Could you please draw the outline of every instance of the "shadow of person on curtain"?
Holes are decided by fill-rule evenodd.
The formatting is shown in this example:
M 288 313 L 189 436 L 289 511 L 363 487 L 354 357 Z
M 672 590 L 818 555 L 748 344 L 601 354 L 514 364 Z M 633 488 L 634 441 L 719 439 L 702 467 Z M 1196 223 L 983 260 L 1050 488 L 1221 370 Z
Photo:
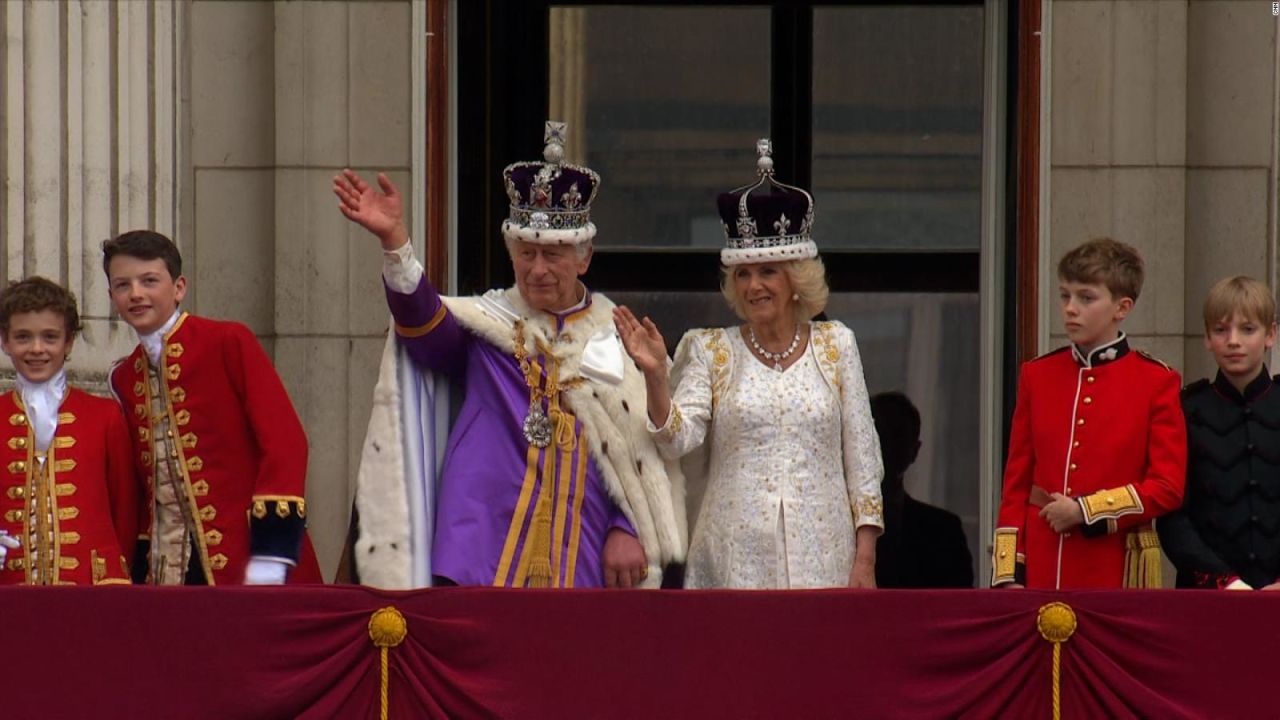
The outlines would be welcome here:
M 920 448 L 921 417 L 918 410 L 907 396 L 900 392 L 884 392 L 871 397 L 870 404 L 879 438 L 884 467 L 883 493 L 885 531 L 877 541 L 876 583 L 879 588 L 973 588 L 972 559 L 959 517 L 953 513 L 914 499 L 904 489 L 904 474 L 917 458 Z

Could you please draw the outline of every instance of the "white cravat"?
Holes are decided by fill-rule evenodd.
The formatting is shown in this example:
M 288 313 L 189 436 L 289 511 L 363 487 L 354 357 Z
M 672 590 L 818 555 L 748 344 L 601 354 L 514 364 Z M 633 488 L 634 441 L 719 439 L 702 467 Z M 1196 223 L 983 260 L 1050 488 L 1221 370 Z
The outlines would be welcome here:
M 65 369 L 60 369 L 53 377 L 46 381 L 37 383 L 26 380 L 21 374 L 17 375 L 16 384 L 26 410 L 30 425 L 34 431 L 37 450 L 43 453 L 48 451 L 57 428 L 58 411 L 65 394 L 67 385 Z
M 173 328 L 181 314 L 181 310 L 176 311 L 162 327 L 153 332 L 139 335 L 139 339 L 152 365 L 156 367 L 160 367 L 161 354 L 164 342 L 164 336 Z

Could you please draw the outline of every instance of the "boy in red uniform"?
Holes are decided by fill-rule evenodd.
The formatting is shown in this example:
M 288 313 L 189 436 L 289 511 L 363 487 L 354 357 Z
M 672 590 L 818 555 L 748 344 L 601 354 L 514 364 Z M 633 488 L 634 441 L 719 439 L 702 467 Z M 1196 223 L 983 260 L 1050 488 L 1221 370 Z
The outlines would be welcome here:
M 319 570 L 304 531 L 307 442 L 302 425 L 273 366 L 251 331 L 245 325 L 191 316 L 178 308 L 187 291 L 178 249 L 170 239 L 153 231 L 137 230 L 103 242 L 103 265 L 114 307 L 139 335 L 139 346 L 111 370 L 110 385 L 125 410 L 138 471 L 148 481 L 139 526 L 139 551 L 134 566 L 134 581 L 165 585 L 273 584 L 320 581 Z
M 45 278 L 34 277 L 10 284 L 0 295 L 0 343 L 16 369 L 16 389 L 0 396 L 3 436 L 0 452 L 0 584 L 59 585 L 129 584 L 130 574 L 126 559 L 133 552 L 138 494 L 125 422 L 116 403 L 68 386 L 64 366 L 80 325 L 75 298 L 70 292 Z
M 1058 265 L 1060 307 L 1070 344 L 1022 365 L 994 546 L 992 586 L 1047 588 L 1160 587 L 1159 544 L 1150 521 L 1179 507 L 1183 493 L 1186 463 L 1186 433 L 1179 401 L 1179 373 L 1142 352 L 1132 352 L 1120 326 L 1138 298 L 1143 280 L 1143 261 L 1134 248 L 1107 238 L 1089 241 L 1067 253 Z

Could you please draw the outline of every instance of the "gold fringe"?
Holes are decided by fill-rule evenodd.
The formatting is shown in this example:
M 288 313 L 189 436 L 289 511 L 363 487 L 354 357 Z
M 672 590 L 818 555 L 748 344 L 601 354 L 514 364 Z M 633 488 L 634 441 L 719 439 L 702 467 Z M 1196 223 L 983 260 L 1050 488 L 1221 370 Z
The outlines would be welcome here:
M 1124 588 L 1163 588 L 1161 554 L 1158 536 L 1151 524 L 1130 532 L 1126 536 Z

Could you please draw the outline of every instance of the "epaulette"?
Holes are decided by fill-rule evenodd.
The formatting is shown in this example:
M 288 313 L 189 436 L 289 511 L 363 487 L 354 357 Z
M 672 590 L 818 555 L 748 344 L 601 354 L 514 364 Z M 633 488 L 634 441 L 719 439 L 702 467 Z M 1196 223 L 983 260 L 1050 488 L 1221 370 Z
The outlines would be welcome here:
M 1142 350 L 1135 350 L 1138 356 L 1148 361 L 1159 365 L 1168 371 L 1173 371 L 1173 368 L 1166 363 L 1159 359 Z
M 1190 397 L 1207 388 L 1210 387 L 1211 383 L 1208 379 L 1203 378 L 1187 385 L 1181 390 L 1181 396 L 1184 398 Z
M 1066 345 L 1045 353 L 1034 358 L 1027 362 L 1036 362 L 1056 355 L 1065 352 L 1070 352 L 1072 346 Z

